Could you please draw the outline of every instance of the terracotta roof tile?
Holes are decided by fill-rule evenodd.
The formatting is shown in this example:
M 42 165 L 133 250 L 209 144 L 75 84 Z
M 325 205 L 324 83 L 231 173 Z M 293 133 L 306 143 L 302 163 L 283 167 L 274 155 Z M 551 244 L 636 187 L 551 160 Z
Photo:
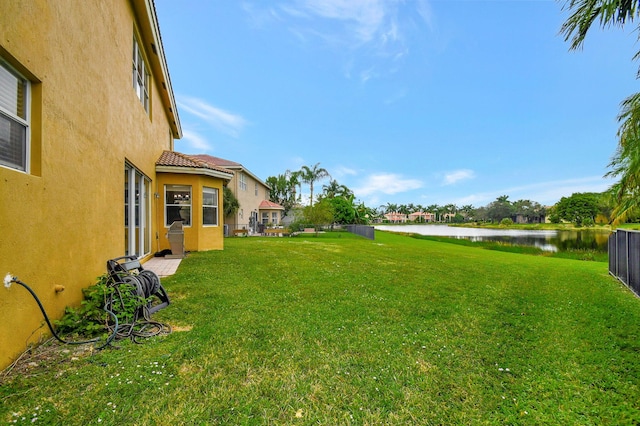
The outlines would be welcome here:
M 217 157 L 212 156 L 205 154 L 197 154 L 190 157 L 199 159 L 199 160 L 215 166 L 230 167 L 244 167 L 239 163 L 235 162 Z
M 234 174 L 232 171 L 201 160 L 196 157 L 173 151 L 164 151 L 160 157 L 156 162 L 156 166 L 167 166 L 184 167 L 210 169 L 230 174 Z
M 268 200 L 264 200 L 260 203 L 259 208 L 262 209 L 283 209 L 284 211 L 284 207 L 274 202 Z

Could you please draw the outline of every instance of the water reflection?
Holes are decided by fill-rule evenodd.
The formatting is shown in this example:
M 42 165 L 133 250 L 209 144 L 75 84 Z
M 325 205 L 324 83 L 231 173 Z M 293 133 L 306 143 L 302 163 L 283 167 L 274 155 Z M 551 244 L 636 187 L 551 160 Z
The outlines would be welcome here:
M 375 229 L 406 233 L 413 233 L 421 235 L 438 236 L 466 239 L 473 241 L 488 241 L 501 242 L 520 245 L 534 246 L 546 251 L 592 250 L 607 253 L 607 243 L 610 232 L 599 230 L 522 230 L 451 227 L 444 225 L 406 225 L 402 226 L 376 225 Z

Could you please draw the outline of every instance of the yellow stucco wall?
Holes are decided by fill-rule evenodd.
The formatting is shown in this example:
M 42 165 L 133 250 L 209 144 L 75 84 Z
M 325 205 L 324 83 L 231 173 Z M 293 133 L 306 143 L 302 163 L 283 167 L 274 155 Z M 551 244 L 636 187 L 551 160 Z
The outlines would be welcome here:
M 201 175 L 165 173 L 158 173 L 157 178 L 157 184 L 156 191 L 159 195 L 162 202 L 165 192 L 164 185 L 184 185 L 191 186 L 192 197 L 191 202 L 191 226 L 183 226 L 185 250 L 190 251 L 221 250 L 224 243 L 222 209 L 222 197 L 223 183 L 222 179 Z M 202 226 L 202 195 L 204 187 L 214 188 L 218 190 L 218 226 Z M 156 212 L 156 221 L 160 224 L 159 241 L 160 250 L 171 248 L 167 236 L 168 229 L 165 225 L 165 213 L 164 208 L 158 208 Z M 164 207 L 164 202 L 160 203 Z
M 160 101 L 165 94 L 152 82 L 150 115 L 144 110 L 132 87 L 132 46 L 134 33 L 139 26 L 133 4 L 128 0 L 28 0 L 1 0 L 0 5 L 0 55 L 32 82 L 32 166 L 29 174 L 0 166 L 0 274 L 11 273 L 30 285 L 40 298 L 51 317 L 59 317 L 66 306 L 78 304 L 82 297 L 81 289 L 95 282 L 95 278 L 105 272 L 105 260 L 124 255 L 124 165 L 128 161 L 155 182 L 155 162 L 162 152 L 172 146 L 171 119 Z M 8 289 L 1 288 L 0 307 L 0 368 L 4 368 L 31 342 L 36 341 L 48 333 L 36 304 L 26 290 L 15 285 Z M 54 285 L 63 285 L 66 289 L 58 294 L 54 292 Z M 154 236 L 158 226 L 155 221 L 151 224 Z M 150 46 L 150 40 L 143 40 L 144 46 Z M 139 8 L 144 2 L 134 0 Z

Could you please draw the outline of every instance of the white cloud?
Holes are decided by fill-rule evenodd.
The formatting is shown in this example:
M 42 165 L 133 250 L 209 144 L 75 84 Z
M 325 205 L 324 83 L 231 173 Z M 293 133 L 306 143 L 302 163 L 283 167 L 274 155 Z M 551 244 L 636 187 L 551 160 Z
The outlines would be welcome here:
M 429 3 L 427 0 L 419 0 L 416 7 L 419 14 L 423 20 L 431 30 L 435 30 L 435 20 L 433 12 Z
M 322 18 L 341 21 L 349 23 L 348 28 L 358 41 L 367 43 L 372 40 L 384 22 L 385 16 L 385 2 L 381 0 L 300 0 L 296 9 L 298 16 L 303 13 L 300 9 L 307 12 L 312 15 Z M 289 13 L 293 13 L 293 9 L 288 8 Z
M 213 127 L 217 130 L 230 136 L 237 138 L 239 134 L 248 123 L 242 116 L 226 111 L 209 104 L 202 99 L 191 97 L 179 97 L 177 102 L 179 107 L 190 114 L 203 120 Z
M 333 169 L 332 173 L 332 177 L 337 179 L 346 176 L 353 176 L 357 175 L 357 171 L 353 169 L 349 168 L 345 166 L 338 166 Z
M 364 182 L 358 187 L 353 189 L 354 193 L 359 197 L 365 197 L 374 194 L 384 193 L 388 195 L 405 192 L 421 188 L 423 184 L 420 180 L 405 178 L 397 174 L 389 173 L 380 173 L 368 176 Z
M 196 151 L 203 152 L 201 151 L 207 152 L 211 150 L 212 148 L 206 139 L 199 134 L 193 131 L 183 128 L 183 136 L 180 141 L 187 143 L 189 147 Z
M 462 169 L 454 171 L 445 173 L 442 184 L 446 186 L 447 185 L 452 185 L 458 182 L 475 178 L 475 171 L 468 169 Z
M 516 201 L 522 199 L 527 199 L 538 202 L 544 205 L 552 205 L 559 201 L 561 197 L 566 197 L 570 196 L 574 193 L 591 192 L 603 192 L 609 188 L 615 181 L 599 176 L 543 182 L 472 194 L 458 199 L 452 202 L 458 205 L 472 204 L 477 207 L 484 206 L 497 199 L 497 197 L 504 195 L 508 195 L 510 201 Z

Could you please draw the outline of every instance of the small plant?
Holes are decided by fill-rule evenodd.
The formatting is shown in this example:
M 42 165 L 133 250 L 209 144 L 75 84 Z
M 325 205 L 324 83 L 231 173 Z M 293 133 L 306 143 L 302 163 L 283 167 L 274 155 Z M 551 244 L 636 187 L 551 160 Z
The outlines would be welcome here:
M 115 284 L 107 273 L 97 278 L 96 284 L 82 290 L 84 298 L 79 307 L 66 307 L 64 316 L 59 320 L 54 321 L 60 334 L 83 336 L 96 336 L 107 331 L 113 321 L 110 315 L 104 308 L 108 305 L 110 310 L 117 316 L 120 324 L 133 324 L 139 315 L 141 308 L 149 303 L 149 300 L 138 295 L 134 286 L 127 283 Z
M 500 223 L 501 226 L 510 226 L 514 224 L 513 220 L 510 218 L 503 218 Z
M 62 334 L 69 334 L 85 336 L 93 336 L 98 335 L 105 331 L 107 322 L 107 314 L 103 309 L 107 300 L 113 294 L 114 289 L 108 285 L 109 281 L 109 275 L 105 274 L 97 278 L 97 283 L 83 290 L 84 299 L 79 307 L 66 307 L 64 316 L 59 320 L 55 320 L 54 323 L 58 328 L 58 332 Z

